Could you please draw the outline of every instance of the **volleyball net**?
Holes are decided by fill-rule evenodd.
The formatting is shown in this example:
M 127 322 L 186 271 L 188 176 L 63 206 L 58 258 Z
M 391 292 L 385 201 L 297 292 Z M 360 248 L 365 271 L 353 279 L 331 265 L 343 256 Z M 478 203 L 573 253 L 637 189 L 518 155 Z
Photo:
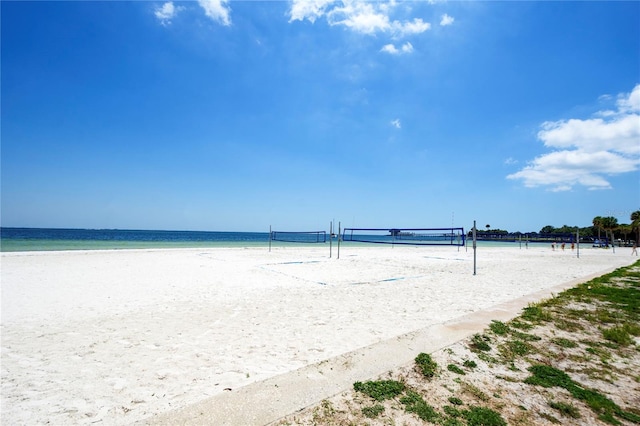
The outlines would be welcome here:
M 438 245 L 461 246 L 465 246 L 465 236 L 463 228 L 388 228 L 344 228 L 341 241 L 382 244 L 426 245 Z
M 293 243 L 326 243 L 326 231 L 310 231 L 304 232 L 296 231 L 298 232 L 286 231 L 270 231 L 270 241 L 286 242 Z

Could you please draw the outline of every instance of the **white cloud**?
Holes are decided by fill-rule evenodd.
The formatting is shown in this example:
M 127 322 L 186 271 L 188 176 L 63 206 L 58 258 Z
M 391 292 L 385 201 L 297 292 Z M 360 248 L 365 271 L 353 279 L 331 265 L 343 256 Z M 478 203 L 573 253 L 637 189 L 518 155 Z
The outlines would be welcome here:
M 418 18 L 408 21 L 391 20 L 391 15 L 397 6 L 396 1 L 384 2 L 373 2 L 357 0 L 292 0 L 290 12 L 290 22 L 297 20 L 302 21 L 306 19 L 313 23 L 318 19 L 324 17 L 331 26 L 344 26 L 356 32 L 366 34 L 387 33 L 398 37 L 422 33 L 430 29 L 431 25 Z
M 181 7 L 176 8 L 173 3 L 174 2 L 169 1 L 160 6 L 155 9 L 154 14 L 161 24 L 166 26 L 171 24 L 171 20 L 175 17 L 178 11 L 182 9 Z
M 380 11 L 376 3 L 350 2 L 342 2 L 342 7 L 335 7 L 331 10 L 327 12 L 327 19 L 330 25 L 343 25 L 357 32 L 368 34 L 373 34 L 377 32 L 385 32 L 391 30 L 391 24 L 388 15 Z
M 391 54 L 396 55 L 404 53 L 409 53 L 413 52 L 413 45 L 409 42 L 407 42 L 401 46 L 400 49 L 396 48 L 394 44 L 390 44 L 384 45 L 381 49 L 381 51 L 387 53 Z
M 394 31 L 400 35 L 404 36 L 406 35 L 423 33 L 431 28 L 431 23 L 426 23 L 420 18 L 415 18 L 413 21 L 401 23 L 397 21 L 393 21 L 393 27 Z
M 405 53 L 409 53 L 413 52 L 413 46 L 410 42 L 406 42 L 402 47 L 402 51 Z
M 297 0 L 292 2 L 290 13 L 290 21 L 301 20 L 307 19 L 313 23 L 318 18 L 324 15 L 326 7 L 330 4 L 334 2 L 334 0 Z
M 508 179 L 521 179 L 526 187 L 550 186 L 553 191 L 567 191 L 579 184 L 590 189 L 611 189 L 611 184 L 604 177 L 636 171 L 640 166 L 640 83 L 629 93 L 622 94 L 617 97 L 616 111 L 601 111 L 596 114 L 597 118 L 583 119 L 573 119 L 542 123 L 538 136 L 545 146 L 556 150 L 550 153 L 539 156 L 518 172 L 507 176 Z
M 198 0 L 199 5 L 204 9 L 206 16 L 219 23 L 225 26 L 231 25 L 230 12 L 230 8 L 227 6 L 228 0 Z
M 446 14 L 445 14 L 443 15 L 442 15 L 440 23 L 441 26 L 445 26 L 452 25 L 454 21 L 454 18 Z
M 391 54 L 398 54 L 401 52 L 392 44 L 386 44 L 388 45 L 384 45 L 381 49 L 382 52 L 385 52 Z
M 627 154 L 640 154 L 640 116 L 636 114 L 618 114 L 610 116 L 607 120 L 601 118 L 589 119 L 585 120 L 573 119 L 542 123 L 542 129 L 538 134 L 538 138 L 544 142 L 545 146 L 553 148 L 568 148 L 574 146 L 586 151 L 613 150 Z
M 640 113 L 640 85 L 639 83 L 627 97 L 623 94 L 618 95 L 617 105 L 620 112 L 623 113 L 627 113 L 631 114 L 636 113 Z
M 390 123 L 392 126 L 398 129 L 400 129 L 401 128 L 401 124 L 400 119 L 395 119 L 390 122 Z

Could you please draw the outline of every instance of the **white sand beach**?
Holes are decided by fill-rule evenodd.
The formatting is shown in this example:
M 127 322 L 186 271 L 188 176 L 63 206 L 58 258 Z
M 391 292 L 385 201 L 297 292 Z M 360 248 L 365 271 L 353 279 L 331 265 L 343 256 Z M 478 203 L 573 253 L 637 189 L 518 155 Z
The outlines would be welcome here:
M 630 248 L 603 249 L 581 248 L 579 259 L 571 249 L 553 251 L 547 246 L 478 248 L 477 275 L 473 276 L 473 249 L 452 247 L 342 247 L 339 260 L 334 246 L 332 259 L 327 246 L 318 247 L 234 248 L 1 253 L 1 423 L 9 425 L 56 424 L 117 424 L 167 422 L 172 412 L 223 394 L 232 394 L 261 382 L 372 345 L 391 342 L 398 336 L 425 329 L 526 296 L 568 285 L 634 262 Z M 239 409 L 252 410 L 250 399 Z

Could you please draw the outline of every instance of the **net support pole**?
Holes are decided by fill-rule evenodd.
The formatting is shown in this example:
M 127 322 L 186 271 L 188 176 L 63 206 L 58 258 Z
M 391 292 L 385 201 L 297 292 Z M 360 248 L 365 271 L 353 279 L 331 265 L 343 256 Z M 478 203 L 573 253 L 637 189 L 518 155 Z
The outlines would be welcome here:
M 611 239 L 612 253 L 615 254 L 615 244 L 614 233 L 612 229 L 611 232 Z
M 329 235 L 330 241 L 329 247 L 330 245 L 330 259 L 332 256 L 332 245 L 333 227 L 333 221 L 330 221 L 330 230 Z
M 271 248 L 272 234 L 272 229 L 270 224 L 269 235 L 269 252 L 271 252 Z
M 579 234 L 579 230 L 580 229 L 576 230 L 576 242 L 577 254 L 577 258 L 581 257 L 580 256 L 580 245 Z
M 474 220 L 473 228 L 472 232 L 473 244 L 473 258 L 474 260 L 473 273 L 474 277 L 476 274 L 476 249 L 477 245 L 476 232 L 477 231 L 476 226 L 476 221 Z
M 339 222 L 338 231 L 338 238 L 337 255 L 337 259 L 339 259 L 340 253 L 341 234 L 341 222 Z

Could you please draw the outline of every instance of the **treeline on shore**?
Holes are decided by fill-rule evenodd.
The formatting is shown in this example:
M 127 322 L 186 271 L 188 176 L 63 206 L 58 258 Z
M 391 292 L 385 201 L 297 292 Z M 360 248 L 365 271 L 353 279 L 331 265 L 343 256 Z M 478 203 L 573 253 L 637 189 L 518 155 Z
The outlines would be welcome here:
M 583 227 L 563 225 L 562 227 L 555 227 L 551 225 L 545 226 L 537 232 L 512 232 L 501 229 L 492 229 L 490 225 L 486 225 L 485 229 L 476 229 L 477 239 L 488 240 L 517 240 L 540 241 L 574 241 L 578 234 L 581 242 L 607 242 L 614 241 L 625 245 L 640 241 L 640 210 L 631 213 L 630 217 L 631 223 L 619 223 L 616 217 L 604 217 L 598 216 L 593 219 L 592 225 Z M 471 237 L 473 231 L 469 231 L 468 236 Z

